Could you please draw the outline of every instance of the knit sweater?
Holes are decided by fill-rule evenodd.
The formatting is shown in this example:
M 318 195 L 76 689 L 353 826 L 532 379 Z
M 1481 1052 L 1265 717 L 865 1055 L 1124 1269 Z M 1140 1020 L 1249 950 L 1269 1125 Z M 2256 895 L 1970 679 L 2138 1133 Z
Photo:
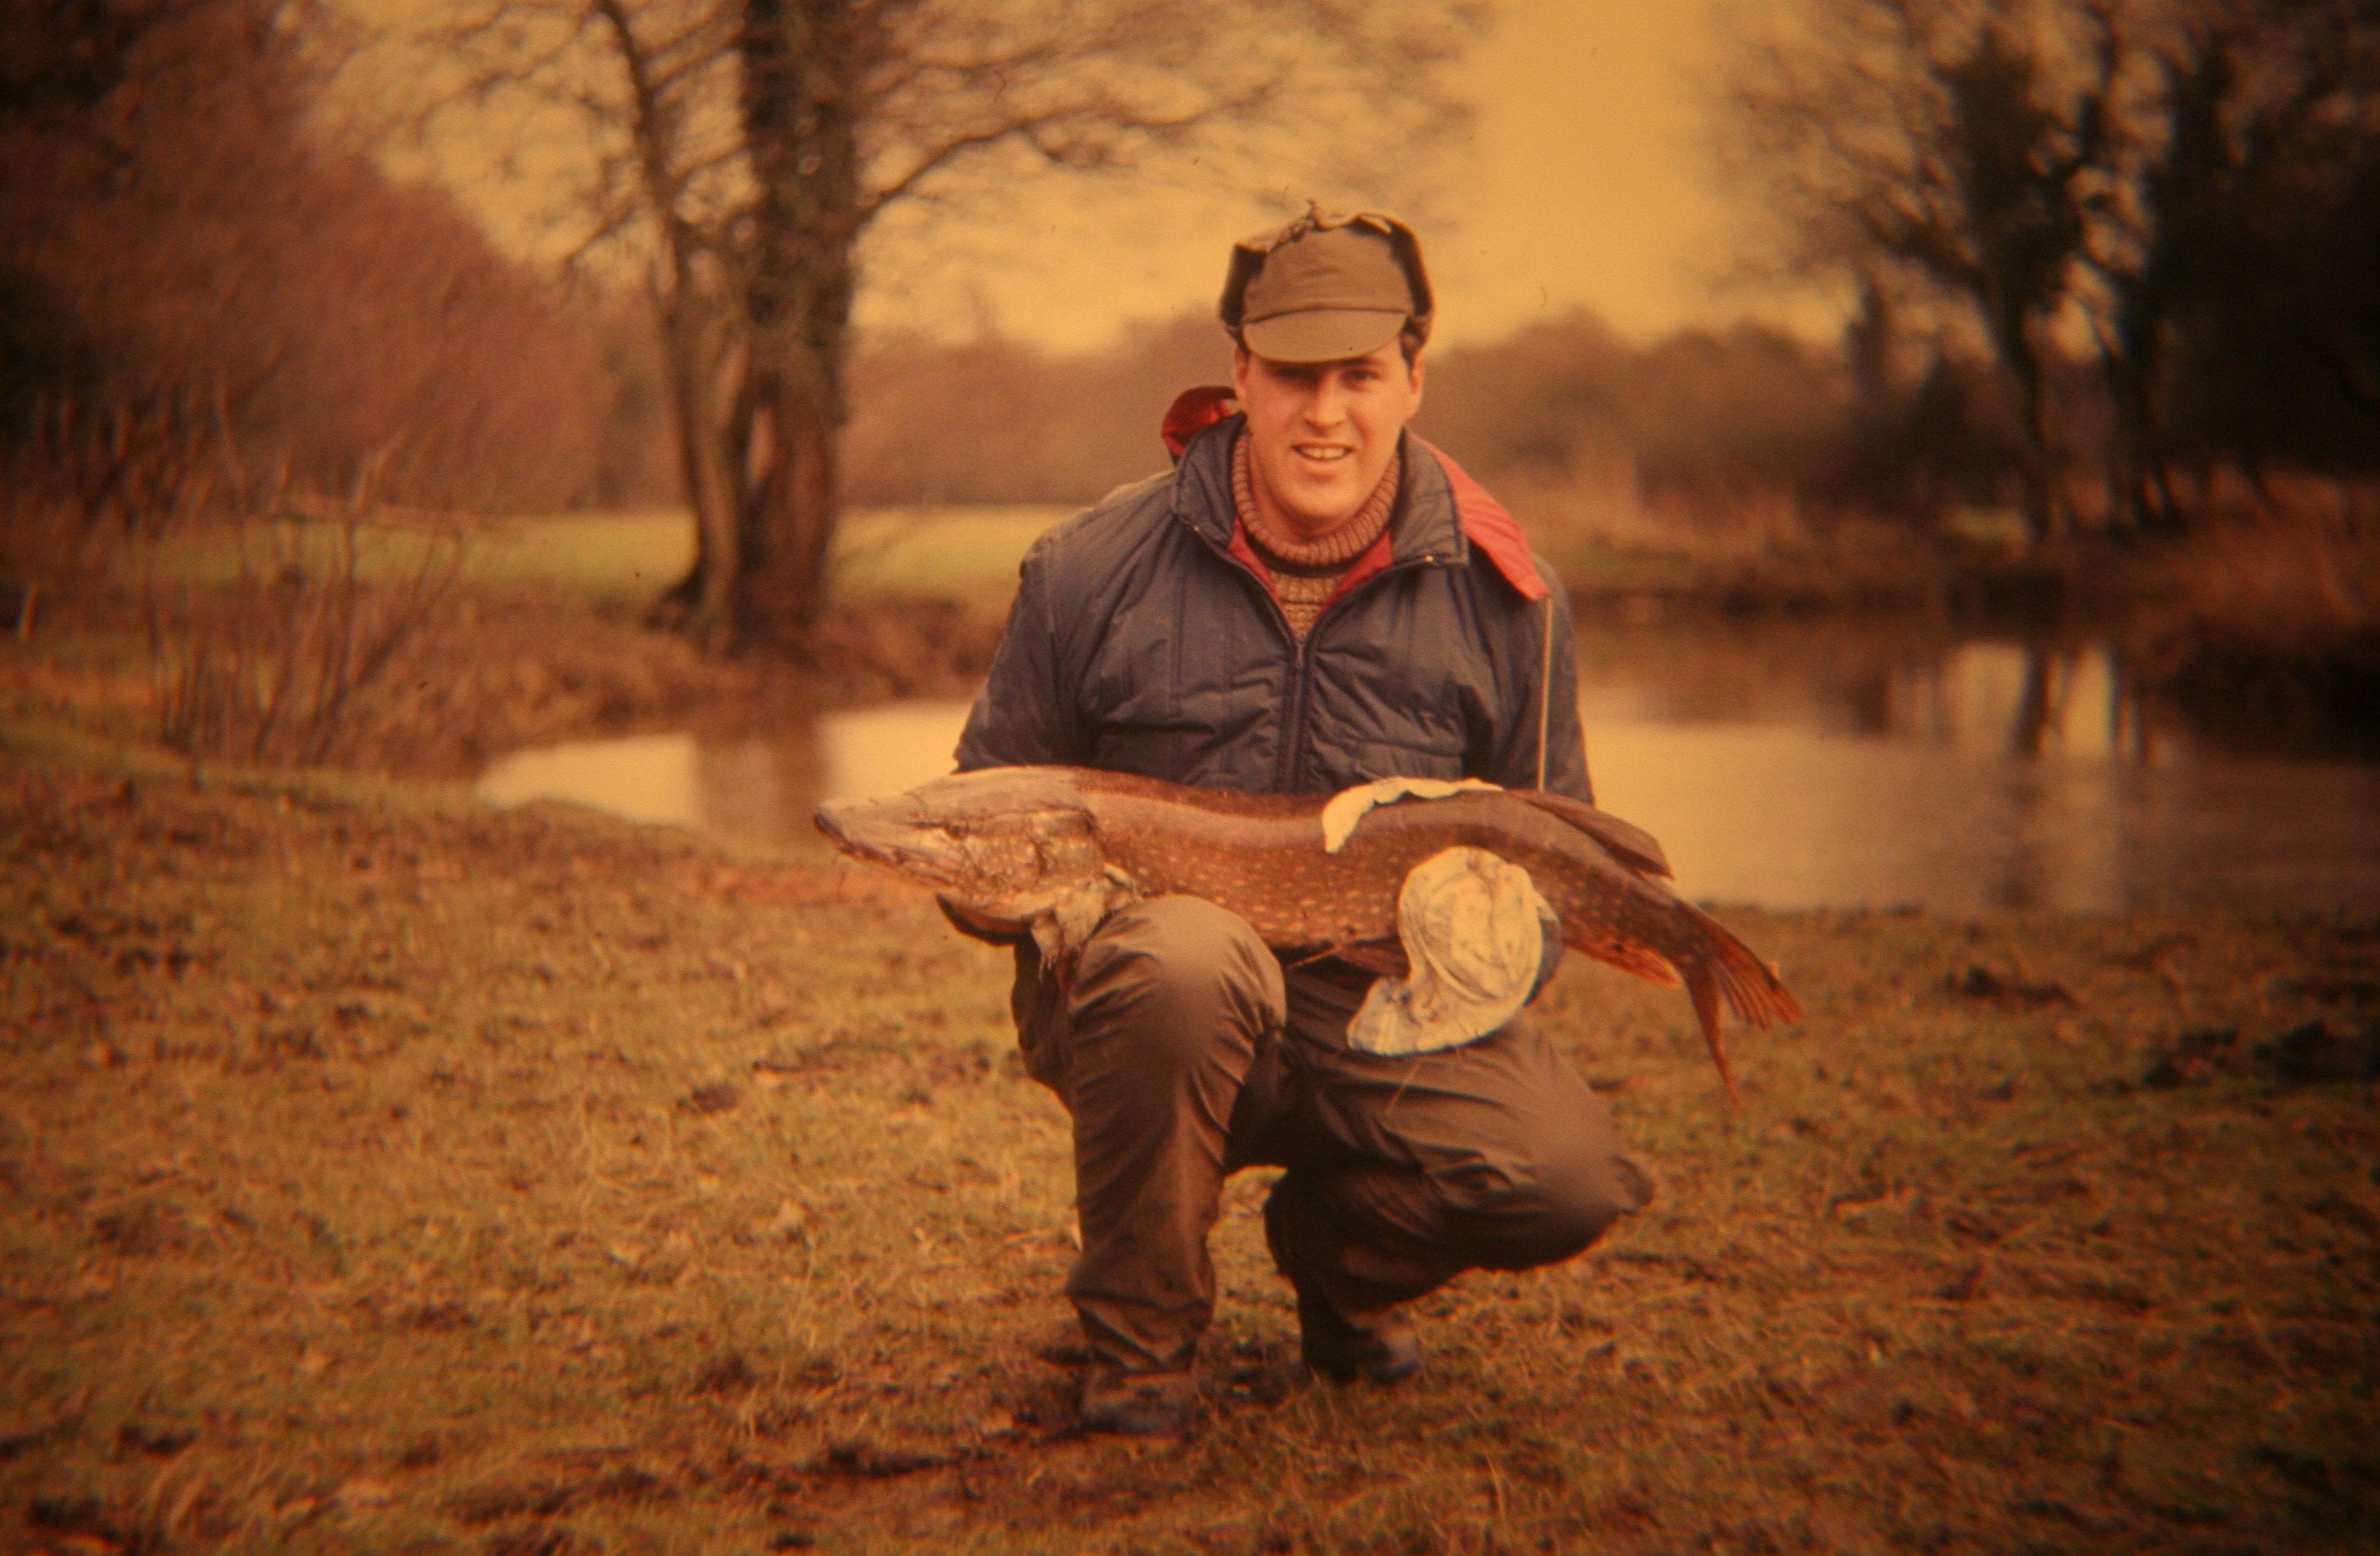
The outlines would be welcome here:
M 1232 452 L 1232 486 L 1239 528 L 1266 566 L 1268 581 L 1298 642 L 1303 642 L 1351 565 L 1369 549 L 1385 529 L 1396 499 L 1402 469 L 1401 455 L 1393 456 L 1378 484 L 1350 519 L 1317 540 L 1302 540 L 1266 521 L 1255 498 L 1251 452 L 1244 436 Z

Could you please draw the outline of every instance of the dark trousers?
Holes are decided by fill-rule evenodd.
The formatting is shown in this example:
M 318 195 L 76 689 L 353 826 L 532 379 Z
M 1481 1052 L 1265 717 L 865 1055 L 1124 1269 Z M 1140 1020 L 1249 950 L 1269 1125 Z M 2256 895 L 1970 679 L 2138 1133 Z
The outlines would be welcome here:
M 1621 1151 L 1608 1108 L 1524 1017 L 1466 1046 L 1416 1056 L 1375 1056 L 1346 1048 L 1343 1032 L 1364 996 L 1362 979 L 1282 966 L 1243 918 L 1199 898 L 1159 897 L 1115 912 L 1087 943 L 1071 989 L 1062 993 L 1026 945 L 1021 952 L 1014 1008 L 1029 1074 L 1054 1090 L 1073 1116 L 1082 1253 L 1066 1285 L 1095 1352 L 1131 1372 L 1186 1368 L 1211 1316 L 1216 1286 L 1207 1245 L 1225 1176 L 1243 1166 L 1283 1167 L 1266 1216 L 1274 1258 L 1307 1302 L 1321 1301 L 1353 1331 L 1377 1331 L 1396 1307 L 1473 1268 L 1519 1270 L 1569 1258 L 1651 1197 L 1646 1175 Z

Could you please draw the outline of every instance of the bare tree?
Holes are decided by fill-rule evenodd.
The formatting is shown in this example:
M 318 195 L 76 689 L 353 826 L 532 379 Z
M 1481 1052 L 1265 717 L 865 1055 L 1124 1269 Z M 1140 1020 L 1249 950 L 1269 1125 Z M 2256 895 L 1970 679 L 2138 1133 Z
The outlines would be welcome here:
M 2134 528 L 2154 531 L 2179 521 L 2169 480 L 2159 387 L 2174 320 L 2200 282 L 2222 188 L 2230 177 L 2234 158 L 2225 121 L 2239 90 L 2240 65 L 2237 31 L 2210 16 L 2177 18 L 2169 32 L 2147 44 L 2158 79 L 2132 115 L 2127 138 L 2131 175 L 2116 186 L 2089 261 L 2100 291 L 2092 313 L 2114 412 L 2109 481 L 2115 509 Z
M 411 128 L 421 135 L 441 117 L 475 111 L 549 128 L 557 112 L 585 169 L 557 221 L 570 229 L 571 259 L 626 254 L 651 310 L 668 395 L 679 485 L 695 519 L 696 565 L 656 610 L 666 620 L 706 624 L 710 636 L 732 618 L 738 487 L 726 432 L 741 341 L 735 222 L 748 201 L 749 177 L 735 106 L 735 0 L 460 0 L 435 14 L 415 43 L 426 47 L 416 62 L 447 61 L 458 74 L 418 105 Z
M 2279 451 L 2316 464 L 2338 456 L 2337 444 L 2361 443 L 2366 465 L 2380 424 L 2380 332 L 2371 281 L 2380 225 L 2370 216 L 2371 190 L 2380 187 L 2380 6 L 2370 0 L 2172 0 L 2143 22 L 2143 49 L 2155 67 L 2128 111 L 2124 170 L 2095 234 L 2093 310 L 2117 423 L 2110 477 L 2118 509 L 2143 532 L 2172 532 L 2185 524 L 2171 478 L 2179 408 L 2220 401 L 2220 411 L 2196 417 L 2201 445 L 2218 421 L 2223 450 L 2253 465 Z M 2338 436 L 2342 419 L 2362 435 Z
M 672 595 L 687 628 L 711 640 L 750 642 L 802 632 L 824 608 L 838 507 L 838 434 L 848 412 L 844 378 L 862 240 L 895 207 L 940 206 L 1038 174 L 1099 175 L 1201 158 L 1201 178 L 1238 188 L 1380 176 L 1431 163 L 1463 122 L 1446 72 L 1481 26 L 1480 7 L 1453 0 L 1222 0 L 1190 7 L 1148 0 L 493 0 L 450 34 L 471 52 L 477 93 L 516 84 L 577 104 L 598 154 L 587 239 L 643 245 L 677 395 L 683 468 L 700 537 L 695 571 Z M 1299 136 L 1299 124 L 1360 125 L 1360 135 Z M 1357 148 L 1325 160 L 1315 147 Z
M 2037 543 L 2060 529 L 2062 515 L 2048 369 L 2053 324 L 2070 305 L 2095 206 L 2110 179 L 2110 101 L 2131 57 L 2112 7 L 2099 0 L 1815 0 L 1749 48 L 1730 93 L 1730 131 L 1745 164 L 1786 232 L 1791 269 L 1861 282 L 1887 268 L 1964 304 L 1988 344 L 2015 413 L 2022 506 L 2029 536 Z

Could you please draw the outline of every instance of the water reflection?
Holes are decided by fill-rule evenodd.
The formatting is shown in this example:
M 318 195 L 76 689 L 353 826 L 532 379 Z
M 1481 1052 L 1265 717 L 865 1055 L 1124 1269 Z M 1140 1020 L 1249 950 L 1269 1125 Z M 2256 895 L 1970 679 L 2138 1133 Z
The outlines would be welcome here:
M 1785 906 L 1922 904 L 1950 911 L 2043 908 L 2080 912 L 2218 905 L 2283 908 L 2366 906 L 2380 903 L 2380 766 L 2234 752 L 2203 744 L 2135 696 L 2121 662 L 2104 646 L 1929 641 L 1808 629 L 1762 628 L 1590 638 L 1581 655 L 1581 704 L 1601 802 L 1663 838 L 1688 895 Z M 645 736 L 522 752 L 491 767 L 479 790 L 498 803 L 554 796 L 635 817 L 771 837 L 806 837 L 819 798 L 896 791 L 946 771 L 966 704 L 924 701 L 815 718 L 762 735 Z
M 714 816 L 703 804 L 705 759 L 691 735 L 658 735 L 567 743 L 515 753 L 497 760 L 480 777 L 474 787 L 478 796 L 499 805 L 512 805 L 536 799 L 558 799 L 585 805 L 640 821 L 688 824 L 713 821 Z
M 808 837 L 815 807 L 823 798 L 895 792 L 951 771 L 950 754 L 969 706 L 964 701 L 918 701 L 882 708 L 793 719 L 767 733 L 712 735 L 681 733 L 577 741 L 514 753 L 493 762 L 474 784 L 478 796 L 502 806 L 543 799 L 581 805 L 628 818 L 774 839 Z
M 1686 892 L 1775 906 L 1926 904 L 1945 907 L 2103 909 L 2124 904 L 2113 774 L 2070 764 L 1980 763 L 1954 747 L 1826 733 L 1783 724 L 1678 725 L 1642 723 L 1603 730 L 1592 747 L 1601 801 L 1662 837 Z

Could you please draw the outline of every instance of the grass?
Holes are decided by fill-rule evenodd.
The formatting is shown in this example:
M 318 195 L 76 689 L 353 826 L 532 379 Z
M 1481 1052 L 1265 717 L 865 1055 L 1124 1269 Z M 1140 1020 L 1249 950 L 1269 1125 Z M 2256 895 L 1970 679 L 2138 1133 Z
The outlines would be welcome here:
M 686 512 L 672 509 L 592 513 L 496 520 L 473 544 L 468 574 L 473 583 L 483 586 L 528 583 L 552 586 L 571 596 L 593 602 L 649 603 L 688 571 L 695 553 L 692 522 Z
M 1539 1008 L 1665 1180 L 1657 1204 L 1577 1262 L 1518 1276 L 1468 1275 L 1422 1304 L 1431 1367 L 1399 1390 L 1331 1389 L 1298 1375 L 1289 1295 L 1261 1253 L 1259 1175 L 1234 1179 L 1215 1245 L 1225 1299 L 1203 1364 L 1213 1419 L 1180 1444 L 1078 1438 L 1068 1427 L 1079 1354 L 1062 1297 L 1070 1160 L 1062 1112 L 1013 1060 L 1001 956 L 951 934 L 924 897 L 800 850 L 755 852 L 551 808 L 490 813 L 437 792 L 315 773 L 207 775 L 19 713 L 1 728 L 0 1187 L 0 1544 L 24 1550 L 546 1552 L 934 1549 L 981 1551 L 2359 1550 L 2380 1539 L 2380 1132 L 2372 1081 L 2285 1087 L 2245 1056 L 2297 1022 L 2368 1023 L 2380 974 L 2380 923 L 2368 919 L 1947 919 L 1923 915 L 1725 915 L 1784 970 L 1811 1013 L 1796 1032 L 1737 1044 L 1747 1106 L 1728 1112 L 1678 996 L 1573 960 Z M 2240 1029 L 2165 1088 L 2139 1084 L 2186 1029 Z
M 1029 505 L 858 510 L 847 516 L 836 537 L 839 581 L 856 594 L 894 590 L 915 594 L 1002 604 L 1013 590 L 1016 566 L 1032 541 L 1070 508 Z M 474 547 L 473 577 L 483 583 L 543 582 L 593 601 L 649 601 L 686 571 L 694 551 L 689 517 L 674 510 L 570 516 L 503 521 Z
M 856 594 L 892 591 L 1003 606 L 1014 590 L 1017 567 L 1029 545 L 1052 524 L 1076 510 L 1067 506 L 988 506 L 866 510 L 854 514 L 837 538 L 840 580 Z
M 688 570 L 695 552 L 690 516 L 680 509 L 653 509 L 493 518 L 471 534 L 465 575 L 473 586 L 495 590 L 535 585 L 597 607 L 646 606 Z M 839 583 L 856 595 L 887 592 L 1004 605 L 1025 551 L 1050 524 L 1075 510 L 1065 505 L 990 505 L 863 509 L 847 513 L 835 539 Z M 219 588 L 240 576 L 239 547 L 224 534 L 193 534 L 160 545 L 149 565 L 158 581 Z M 417 564 L 422 529 L 410 522 L 375 522 L 358 529 L 360 569 L 368 578 L 402 574 Z M 335 546 L 331 524 L 280 525 L 249 537 L 250 568 L 270 572 L 281 554 L 322 560 Z

